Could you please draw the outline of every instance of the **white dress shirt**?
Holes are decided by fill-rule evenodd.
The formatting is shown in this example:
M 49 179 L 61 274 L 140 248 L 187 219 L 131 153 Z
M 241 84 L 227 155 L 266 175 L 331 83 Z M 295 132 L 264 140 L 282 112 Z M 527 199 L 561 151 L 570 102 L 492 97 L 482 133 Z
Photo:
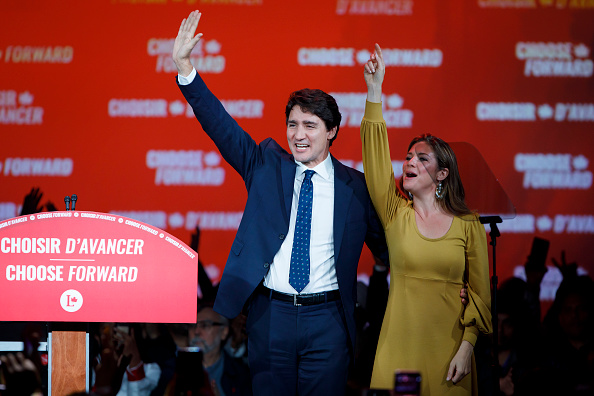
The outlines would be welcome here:
M 325 160 L 312 169 L 316 172 L 312 177 L 313 190 L 312 218 L 310 244 L 310 281 L 302 291 L 303 294 L 320 292 L 338 289 L 334 255 L 334 237 L 333 233 L 334 215 L 334 169 L 330 155 Z M 264 286 L 283 293 L 296 294 L 296 290 L 289 284 L 289 277 L 291 257 L 300 190 L 305 171 L 311 169 L 296 161 L 298 165 L 295 176 L 289 230 L 279 250 L 276 254 L 264 281 Z

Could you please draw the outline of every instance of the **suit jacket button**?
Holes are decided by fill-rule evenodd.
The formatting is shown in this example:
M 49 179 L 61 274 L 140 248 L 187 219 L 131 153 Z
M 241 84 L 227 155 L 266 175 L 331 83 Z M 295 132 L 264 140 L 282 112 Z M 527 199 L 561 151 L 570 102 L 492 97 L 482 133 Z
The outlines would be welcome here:
M 266 268 L 267 268 L 271 265 L 268 263 L 264 263 L 263 267 Z
M 285 240 L 285 234 L 279 234 L 279 239 L 283 240 L 284 238 Z

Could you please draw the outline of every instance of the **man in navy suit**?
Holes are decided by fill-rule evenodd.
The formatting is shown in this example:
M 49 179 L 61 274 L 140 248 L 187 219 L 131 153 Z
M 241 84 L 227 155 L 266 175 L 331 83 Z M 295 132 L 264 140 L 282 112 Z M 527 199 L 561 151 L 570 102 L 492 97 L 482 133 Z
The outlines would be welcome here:
M 285 151 L 275 140 L 268 138 L 258 144 L 236 123 L 206 86 L 190 62 L 190 54 L 202 35 L 195 35 L 201 13 L 194 11 L 182 22 L 173 48 L 173 58 L 178 70 L 177 82 L 203 129 L 214 142 L 223 157 L 242 177 L 248 192 L 247 204 L 221 279 L 214 309 L 229 319 L 247 311 L 248 355 L 255 395 L 339 395 L 345 393 L 348 369 L 354 350 L 357 264 L 365 241 L 374 254 L 386 260 L 387 252 L 384 236 L 370 200 L 362 174 L 342 164 L 329 154 L 329 149 L 338 132 L 341 118 L 335 99 L 320 90 L 303 90 L 292 93 L 286 108 L 286 134 L 290 152 Z M 297 263 L 296 253 L 301 248 L 306 258 Z M 305 242 L 295 236 L 303 235 Z

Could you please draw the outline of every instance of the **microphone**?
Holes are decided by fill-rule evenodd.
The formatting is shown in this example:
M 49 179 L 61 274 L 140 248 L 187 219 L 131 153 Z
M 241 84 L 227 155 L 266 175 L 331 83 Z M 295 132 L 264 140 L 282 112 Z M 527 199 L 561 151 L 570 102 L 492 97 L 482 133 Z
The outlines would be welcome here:
M 74 193 L 71 197 L 72 207 L 72 211 L 76 210 L 75 209 L 75 207 L 77 200 L 77 195 L 75 194 Z
M 70 198 L 69 196 L 65 196 L 64 200 L 66 207 L 66 211 L 69 211 L 70 209 Z
M 487 224 L 502 223 L 502 220 L 500 216 L 480 216 L 479 219 L 482 225 L 483 224 Z

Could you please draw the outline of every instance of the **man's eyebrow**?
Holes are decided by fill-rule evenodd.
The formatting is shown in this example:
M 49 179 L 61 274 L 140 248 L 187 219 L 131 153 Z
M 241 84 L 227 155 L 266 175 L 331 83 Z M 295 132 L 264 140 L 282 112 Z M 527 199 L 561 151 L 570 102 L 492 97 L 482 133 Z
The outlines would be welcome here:
M 318 122 L 316 121 L 309 120 L 305 120 L 301 122 L 306 125 L 318 125 Z M 289 124 L 289 123 L 298 124 L 299 122 L 295 120 L 290 119 L 286 122 Z

